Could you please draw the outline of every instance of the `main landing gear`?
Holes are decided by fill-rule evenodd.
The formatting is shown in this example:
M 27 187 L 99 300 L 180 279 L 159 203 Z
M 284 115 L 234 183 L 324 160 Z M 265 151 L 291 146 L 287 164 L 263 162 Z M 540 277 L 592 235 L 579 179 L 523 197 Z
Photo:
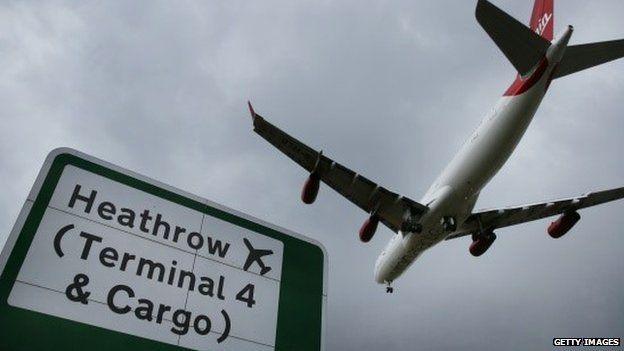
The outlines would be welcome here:
M 446 217 L 442 217 L 440 221 L 442 225 L 445 232 L 454 232 L 457 228 L 457 223 L 455 218 L 451 216 L 444 216 Z

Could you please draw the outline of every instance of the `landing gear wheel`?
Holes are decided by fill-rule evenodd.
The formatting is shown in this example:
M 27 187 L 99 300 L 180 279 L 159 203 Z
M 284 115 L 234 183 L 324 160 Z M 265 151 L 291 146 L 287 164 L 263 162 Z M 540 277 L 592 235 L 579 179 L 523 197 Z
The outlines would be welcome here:
M 392 294 L 394 290 L 392 286 L 390 284 L 392 283 L 388 283 L 386 289 L 386 293 Z
M 457 227 L 457 224 L 455 218 L 451 216 L 446 216 L 441 219 L 441 223 L 443 227 L 443 229 L 447 232 L 452 232 L 456 231 Z

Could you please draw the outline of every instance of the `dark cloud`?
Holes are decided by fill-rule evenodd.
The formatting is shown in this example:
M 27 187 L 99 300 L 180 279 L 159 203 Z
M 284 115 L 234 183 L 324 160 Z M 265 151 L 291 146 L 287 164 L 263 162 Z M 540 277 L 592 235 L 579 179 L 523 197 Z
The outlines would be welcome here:
M 259 112 L 312 146 L 390 188 L 417 200 L 510 82 L 515 72 L 474 20 L 474 1 L 422 1 L 208 2 L 45 2 L 7 2 L 0 6 L 0 106 L 3 124 L 0 139 L 0 178 L 6 181 L 0 200 L 0 241 L 5 239 L 46 154 L 57 146 L 69 146 L 320 240 L 328 249 L 330 260 L 327 350 L 470 349 L 549 348 L 554 336 L 622 336 L 624 302 L 620 248 L 624 245 L 622 202 L 584 211 L 583 220 L 569 237 L 554 242 L 543 233 L 547 220 L 502 230 L 492 251 L 479 260 L 468 256 L 466 239 L 445 243 L 425 254 L 397 284 L 397 293 L 388 297 L 372 278 L 372 263 L 392 232 L 383 228 L 369 246 L 358 243 L 356 232 L 365 215 L 324 187 L 315 206 L 304 206 L 297 201 L 305 173 L 252 132 L 245 102 L 250 97 Z M 620 154 L 623 125 L 621 99 L 624 93 L 623 61 L 557 81 L 514 156 L 482 194 L 478 207 L 492 207 L 536 201 L 622 185 L 624 165 Z M 557 24 L 575 24 L 574 43 L 624 38 L 624 2 L 613 0 L 597 2 L 570 0 L 557 3 Z M 504 0 L 495 2 L 520 19 L 528 18 L 532 2 Z

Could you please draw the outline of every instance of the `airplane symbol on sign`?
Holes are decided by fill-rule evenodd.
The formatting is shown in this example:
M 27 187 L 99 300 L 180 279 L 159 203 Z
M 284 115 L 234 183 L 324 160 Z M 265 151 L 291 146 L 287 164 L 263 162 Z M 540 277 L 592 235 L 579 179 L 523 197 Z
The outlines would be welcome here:
M 243 268 L 246 272 L 255 261 L 260 268 L 260 275 L 264 275 L 270 271 L 271 271 L 271 267 L 265 265 L 261 258 L 265 256 L 273 254 L 273 250 L 267 250 L 255 249 L 251 244 L 249 240 L 245 238 L 243 238 L 244 243 L 249 251 L 249 253 Z

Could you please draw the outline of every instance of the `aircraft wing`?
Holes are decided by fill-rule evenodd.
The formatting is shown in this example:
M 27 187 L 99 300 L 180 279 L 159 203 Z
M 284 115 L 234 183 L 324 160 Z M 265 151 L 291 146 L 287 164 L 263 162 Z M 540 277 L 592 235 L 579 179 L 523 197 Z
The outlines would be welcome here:
M 254 131 L 282 152 L 309 172 L 316 171 L 322 181 L 353 203 L 368 213 L 376 212 L 382 223 L 395 232 L 397 232 L 403 228 L 409 215 L 414 216 L 420 215 L 426 211 L 427 207 L 412 200 L 390 191 L 325 156 L 320 152 L 313 149 L 286 133 L 267 121 L 253 110 L 253 107 L 249 104 L 250 112 L 253 118 Z
M 474 213 L 469 217 L 461 228 L 455 233 L 445 239 L 448 240 L 470 235 L 479 231 L 479 220 L 483 229 L 494 229 L 506 227 L 518 224 L 537 220 L 552 216 L 593 206 L 624 198 L 624 187 L 609 190 L 590 193 L 582 196 L 547 202 L 507 208 L 487 210 Z

